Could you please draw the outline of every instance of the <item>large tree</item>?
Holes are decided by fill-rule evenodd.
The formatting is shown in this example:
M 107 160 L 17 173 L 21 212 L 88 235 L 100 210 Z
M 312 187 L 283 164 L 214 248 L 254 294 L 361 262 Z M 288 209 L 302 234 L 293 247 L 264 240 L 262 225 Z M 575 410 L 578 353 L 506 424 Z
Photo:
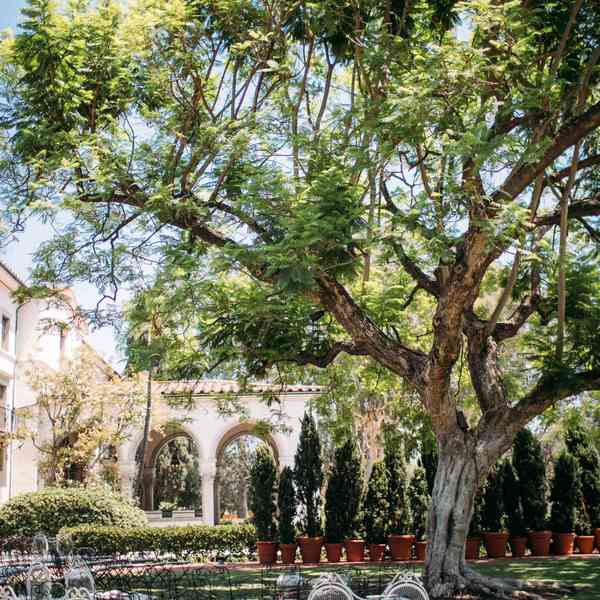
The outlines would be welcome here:
M 19 34 L 2 45 L 3 190 L 9 219 L 18 230 L 30 214 L 53 218 L 60 235 L 40 250 L 36 275 L 41 283 L 93 280 L 107 297 L 159 266 L 152 297 L 183 331 L 180 352 L 199 361 L 208 347 L 217 364 L 234 355 L 253 376 L 265 375 L 271 366 L 293 363 L 326 367 L 342 353 L 369 356 L 398 377 L 420 398 L 439 443 L 439 460 L 428 527 L 429 550 L 424 575 L 431 597 L 440 599 L 464 587 L 511 594 L 516 585 L 485 579 L 465 564 L 464 546 L 477 488 L 519 429 L 554 403 L 600 387 L 598 229 L 598 165 L 600 13 L 594 1 L 390 0 L 326 0 L 317 3 L 298 0 L 134 0 L 124 11 L 117 2 L 73 2 L 60 13 L 46 0 L 31 0 Z M 465 364 L 478 408 L 466 419 L 460 392 Z M 408 309 L 423 301 L 432 306 L 428 325 Z

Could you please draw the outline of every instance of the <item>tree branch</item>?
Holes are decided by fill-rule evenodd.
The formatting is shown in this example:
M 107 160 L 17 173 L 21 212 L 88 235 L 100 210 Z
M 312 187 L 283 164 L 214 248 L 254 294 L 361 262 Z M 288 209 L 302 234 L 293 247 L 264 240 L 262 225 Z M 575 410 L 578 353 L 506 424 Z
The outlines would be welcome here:
M 306 365 L 310 364 L 322 368 L 326 367 L 334 361 L 342 352 L 354 356 L 362 356 L 370 354 L 364 345 L 355 343 L 350 341 L 341 341 L 333 344 L 328 352 L 322 355 L 318 355 L 302 353 L 292 360 L 299 365 Z
M 590 200 L 586 201 L 575 202 L 569 206 L 568 217 L 570 219 L 579 219 L 592 216 L 600 216 L 600 194 Z M 548 214 L 541 215 L 534 220 L 534 224 L 537 226 L 548 226 L 560 224 L 560 219 L 561 213 L 559 209 Z

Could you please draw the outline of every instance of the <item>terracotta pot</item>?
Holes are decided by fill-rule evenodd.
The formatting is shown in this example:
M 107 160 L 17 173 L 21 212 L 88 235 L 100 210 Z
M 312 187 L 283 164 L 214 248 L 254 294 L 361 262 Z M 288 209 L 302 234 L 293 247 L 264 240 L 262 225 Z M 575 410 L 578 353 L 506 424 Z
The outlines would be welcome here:
M 594 549 L 595 536 L 577 536 L 576 543 L 579 549 L 580 554 L 592 554 Z
M 509 545 L 510 543 L 512 557 L 521 557 L 525 556 L 527 543 L 527 538 L 523 537 L 512 538 L 513 537 L 509 538 Z
M 258 558 L 260 563 L 266 565 L 275 564 L 277 557 L 277 551 L 278 545 L 276 542 L 268 541 L 258 541 L 257 544 Z
M 596 547 L 599 551 L 600 553 L 600 528 L 596 528 L 594 531 L 595 541 L 595 545 Z
M 394 535 L 396 534 L 388 536 L 388 543 L 390 547 L 392 561 L 409 561 L 412 557 L 412 545 L 416 538 L 414 535 Z
M 418 561 L 424 561 L 426 557 L 427 543 L 427 541 L 416 541 L 415 543 L 416 555 Z
M 503 558 L 506 554 L 506 545 L 509 537 L 509 533 L 497 532 L 485 532 L 483 535 L 486 552 L 489 558 Z
M 369 554 L 371 562 L 382 562 L 386 547 L 386 544 L 369 544 Z
M 298 542 L 303 563 L 320 563 L 321 550 L 323 543 L 323 537 L 299 537 Z
M 281 556 L 282 563 L 287 564 L 294 564 L 297 550 L 297 543 L 292 543 L 290 544 L 280 544 Z
M 554 551 L 555 555 L 569 555 L 573 554 L 574 541 L 576 536 L 574 533 L 553 533 Z
M 336 563 L 340 562 L 341 558 L 342 551 L 343 545 L 342 543 L 325 543 L 325 547 L 327 559 L 328 562 L 332 563 Z
M 532 556 L 549 556 L 550 552 L 550 546 L 552 537 L 552 533 L 549 531 L 539 531 L 537 532 L 529 532 L 528 536 L 528 540 Z
M 365 542 L 361 540 L 346 540 L 345 545 L 347 561 L 350 562 L 360 562 L 364 561 L 365 557 Z
M 465 551 L 465 559 L 469 560 L 479 559 L 481 540 L 480 538 L 469 538 L 466 540 Z

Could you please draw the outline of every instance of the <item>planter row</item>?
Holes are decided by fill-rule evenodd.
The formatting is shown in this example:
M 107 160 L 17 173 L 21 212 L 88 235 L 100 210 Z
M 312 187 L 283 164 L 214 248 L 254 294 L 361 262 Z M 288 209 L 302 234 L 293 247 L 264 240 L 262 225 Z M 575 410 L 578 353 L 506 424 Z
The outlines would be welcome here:
M 510 546 L 512 557 L 524 557 L 528 545 L 532 556 L 567 555 L 573 554 L 575 542 L 581 554 L 592 554 L 595 545 L 600 551 L 600 528 L 595 530 L 595 535 L 585 536 L 578 536 L 573 533 L 553 533 L 549 531 L 530 532 L 527 537 L 517 538 L 509 538 L 509 533 L 483 533 L 483 540 L 488 558 L 502 558 L 506 556 L 507 542 Z M 481 538 L 468 538 L 466 546 L 466 559 L 479 559 Z
M 414 535 L 393 535 L 388 538 L 388 544 L 368 544 L 361 540 L 348 540 L 344 543 L 324 543 L 323 538 L 298 538 L 297 543 L 287 544 L 279 544 L 275 542 L 257 542 L 259 560 L 260 564 L 272 564 L 276 562 L 278 549 L 281 549 L 281 559 L 284 564 L 294 563 L 298 547 L 304 563 L 316 563 L 320 562 L 322 547 L 325 546 L 327 561 L 331 563 L 336 563 L 341 561 L 344 548 L 347 562 L 363 562 L 368 548 L 370 560 L 377 562 L 383 560 L 386 549 L 389 545 L 391 557 L 393 561 L 408 561 L 413 559 L 413 546 L 417 560 L 424 560 L 427 542 L 417 542 Z

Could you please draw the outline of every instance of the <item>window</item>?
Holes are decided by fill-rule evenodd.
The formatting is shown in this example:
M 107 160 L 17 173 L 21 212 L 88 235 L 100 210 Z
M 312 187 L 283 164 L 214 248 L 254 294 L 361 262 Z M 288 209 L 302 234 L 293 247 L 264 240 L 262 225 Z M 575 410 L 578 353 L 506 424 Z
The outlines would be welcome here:
M 10 328 L 10 318 L 4 315 L 2 316 L 1 339 L 1 346 L 3 350 L 7 351 L 9 350 Z
M 0 431 L 5 431 L 8 429 L 7 416 L 7 386 L 0 383 Z

